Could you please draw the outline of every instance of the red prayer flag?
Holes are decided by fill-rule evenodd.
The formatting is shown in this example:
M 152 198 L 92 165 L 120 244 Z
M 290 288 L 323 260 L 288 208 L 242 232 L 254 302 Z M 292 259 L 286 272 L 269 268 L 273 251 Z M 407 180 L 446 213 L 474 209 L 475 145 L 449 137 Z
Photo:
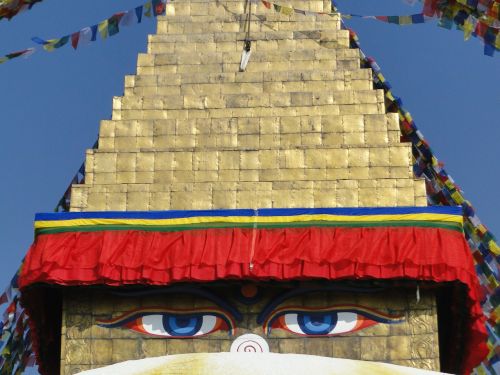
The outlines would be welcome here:
M 486 33 L 488 29 L 488 25 L 482 22 L 478 22 L 474 31 L 478 36 L 483 37 Z
M 16 310 L 16 305 L 17 301 L 15 299 L 8 307 L 6 310 L 6 313 L 11 314 L 9 313 L 14 313 Z
M 425 16 L 432 17 L 438 14 L 437 1 L 438 0 L 425 0 L 423 8 L 423 13 Z
M 165 4 L 163 2 L 159 2 L 161 3 L 156 4 L 155 10 L 155 14 L 157 15 L 161 15 L 164 14 L 165 10 Z
M 79 42 L 80 35 L 80 31 L 76 32 L 71 35 L 71 43 L 72 47 L 76 50 Z

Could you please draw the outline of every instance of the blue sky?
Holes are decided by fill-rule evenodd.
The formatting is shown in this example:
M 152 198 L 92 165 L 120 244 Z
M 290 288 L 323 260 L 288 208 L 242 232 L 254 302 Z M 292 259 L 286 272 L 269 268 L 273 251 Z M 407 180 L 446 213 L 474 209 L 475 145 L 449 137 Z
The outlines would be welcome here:
M 0 102 L 3 145 L 0 149 L 1 176 L 0 193 L 1 222 L 0 227 L 0 288 L 6 285 L 20 263 L 33 238 L 32 224 L 34 213 L 52 211 L 76 171 L 84 159 L 85 151 L 95 142 L 100 119 L 110 119 L 112 98 L 123 93 L 124 75 L 134 73 L 137 53 L 145 51 L 147 34 L 155 31 L 154 21 L 146 20 L 142 24 L 123 29 L 121 33 L 105 41 L 98 41 L 75 51 L 69 46 L 51 53 L 40 50 L 28 59 L 19 59 L 0 65 Z M 493 58 L 483 56 L 481 43 L 476 38 L 464 43 L 462 33 L 438 28 L 435 23 L 401 27 L 370 20 L 352 20 L 346 21 L 359 35 L 363 50 L 378 61 L 395 94 L 400 96 L 437 155 L 476 208 L 481 219 L 495 233 L 500 233 L 498 188 L 500 177 L 497 154 L 500 137 L 500 54 Z M 32 46 L 31 37 L 55 38 L 93 24 L 118 11 L 129 9 L 141 4 L 140 0 L 46 0 L 10 21 L 0 21 L 0 55 Z M 410 7 L 401 0 L 338 0 L 340 11 L 372 15 L 391 15 L 417 13 L 419 6 Z

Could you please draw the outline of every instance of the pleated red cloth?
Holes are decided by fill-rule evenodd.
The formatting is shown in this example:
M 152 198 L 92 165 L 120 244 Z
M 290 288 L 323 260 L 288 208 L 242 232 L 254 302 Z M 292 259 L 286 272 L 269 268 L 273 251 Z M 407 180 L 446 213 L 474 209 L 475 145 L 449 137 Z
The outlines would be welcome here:
M 462 233 L 450 229 L 417 227 L 380 227 L 358 228 L 309 227 L 303 228 L 250 229 L 242 228 L 211 229 L 162 232 L 130 230 L 117 231 L 75 232 L 38 235 L 27 256 L 19 281 L 21 289 L 37 283 L 64 285 L 164 285 L 184 281 L 202 282 L 224 279 L 290 280 L 295 279 L 387 279 L 402 278 L 440 282 L 459 281 L 468 287 L 468 307 L 471 319 L 467 331 L 466 356 L 462 372 L 467 373 L 484 359 L 487 353 L 485 319 L 480 306 L 478 282 L 470 250 Z

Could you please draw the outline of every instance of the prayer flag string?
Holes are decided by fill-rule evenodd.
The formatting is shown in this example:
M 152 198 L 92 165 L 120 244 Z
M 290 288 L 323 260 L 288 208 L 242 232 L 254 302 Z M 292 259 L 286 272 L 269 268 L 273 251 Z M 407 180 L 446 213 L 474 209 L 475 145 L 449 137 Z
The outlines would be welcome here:
M 402 26 L 407 25 L 421 24 L 437 18 L 439 27 L 451 29 L 454 25 L 464 32 L 464 39 L 468 40 L 472 36 L 476 37 L 483 41 L 485 55 L 493 56 L 495 51 L 500 49 L 500 0 L 483 0 L 479 1 L 463 0 L 419 0 L 423 5 L 422 12 L 409 15 L 394 16 L 378 15 L 340 14 L 345 19 L 359 18 L 364 19 L 371 19 L 383 22 Z M 120 27 L 141 23 L 144 16 L 149 18 L 164 14 L 168 6 L 174 12 L 173 6 L 164 0 L 151 0 L 144 4 L 124 12 L 116 13 L 110 17 L 94 25 L 85 27 L 80 30 L 61 37 L 48 40 L 33 36 L 32 41 L 41 46 L 47 51 L 53 51 L 66 45 L 70 44 L 75 50 L 80 46 L 97 40 L 99 35 L 102 40 L 120 33 Z M 265 0 L 261 0 L 262 4 L 267 8 L 288 16 L 293 14 L 312 15 L 331 15 L 334 13 L 318 12 L 313 12 L 279 4 Z M 42 0 L 0 0 L 0 18 L 9 16 L 7 10 L 11 11 L 30 8 L 35 3 Z M 8 54 L 0 58 L 0 64 L 20 56 L 28 56 L 34 52 L 34 47 L 25 50 Z M 332 10 L 337 14 L 335 5 L 332 1 Z M 409 0 L 413 4 L 417 0 Z
M 151 0 L 139 6 L 124 12 L 117 13 L 95 25 L 85 27 L 80 30 L 59 38 L 46 40 L 38 37 L 33 37 L 32 41 L 41 46 L 47 51 L 53 51 L 64 46 L 69 44 L 76 50 L 78 47 L 97 41 L 98 37 L 102 39 L 106 39 L 119 33 L 122 26 L 129 26 L 141 23 L 144 17 L 149 18 L 156 17 L 160 15 L 164 15 L 167 11 L 171 14 L 175 12 L 173 5 L 168 3 L 167 0 Z M 0 64 L 19 57 L 28 57 L 36 51 L 36 48 L 32 47 L 24 50 L 10 53 L 0 58 Z M 0 12 L 2 6 L 0 1 Z
M 383 22 L 402 26 L 425 23 L 438 18 L 438 25 L 443 28 L 452 29 L 455 24 L 456 28 L 464 32 L 464 40 L 468 40 L 472 36 L 481 40 L 484 44 L 484 54 L 488 56 L 493 56 L 495 51 L 500 50 L 500 0 L 482 0 L 478 2 L 477 0 L 425 0 L 423 6 L 422 12 L 416 14 L 396 16 L 381 16 L 338 13 L 334 2 L 332 2 L 332 10 L 335 13 L 319 12 L 313 12 L 278 4 L 265 0 L 260 0 L 266 8 L 271 9 L 278 13 L 289 16 L 293 14 L 312 15 L 312 14 L 325 15 L 340 14 L 341 18 L 348 19 L 356 18 L 377 20 Z M 468 4 L 472 2 L 475 6 Z
M 391 86 L 381 72 L 380 68 L 374 59 L 366 56 L 361 49 L 357 35 L 350 29 L 351 47 L 360 49 L 363 65 L 372 69 L 376 88 L 384 90 L 388 105 L 387 106 L 388 111 L 398 113 L 400 121 L 400 127 L 404 141 L 412 142 L 413 167 L 415 178 L 425 178 L 429 205 L 461 206 L 463 210 L 464 222 L 464 233 L 471 249 L 476 266 L 476 272 L 480 283 L 482 298 L 481 304 L 487 319 L 486 327 L 489 334 L 488 345 L 490 352 L 480 366 L 473 371 L 477 374 L 497 374 L 500 363 L 500 354 L 497 349 L 500 345 L 500 339 L 498 333 L 500 329 L 500 248 L 494 236 L 479 219 L 471 203 L 465 199 L 461 190 L 450 175 L 446 171 L 443 164 L 435 155 L 413 120 L 411 115 L 403 106 L 402 100 L 391 92 Z
M 0 308 L 4 308 L 3 312 L 0 316 L 0 374 L 22 374 L 25 368 L 34 366 L 36 362 L 31 340 L 31 332 L 28 323 L 28 317 L 20 303 L 20 293 L 18 287 L 18 278 L 21 268 L 20 268 L 4 292 L 0 294 Z
M 272 9 L 276 12 L 285 15 L 299 14 L 304 15 L 339 15 L 345 19 L 355 18 L 370 19 L 377 20 L 382 22 L 400 25 L 407 25 L 424 23 L 431 19 L 430 17 L 426 17 L 423 13 L 399 16 L 379 16 L 369 15 L 347 14 L 339 14 L 333 7 L 332 12 L 316 12 L 299 9 L 293 7 L 282 5 L 265 0 L 261 0 L 262 4 L 268 9 Z
M 22 263 L 21 266 L 7 288 L 0 296 L 0 313 L 3 309 L 3 313 L 0 316 L 0 374 L 21 374 L 25 369 L 36 365 L 36 357 L 32 347 L 31 336 L 30 329 L 28 325 L 28 317 L 20 303 L 21 297 L 17 282 L 22 267 Z M 85 181 L 85 165 L 83 162 L 59 201 L 54 211 L 57 212 L 66 212 L 70 210 L 71 194 L 71 189 L 73 184 L 83 184 Z M 99 146 L 97 140 L 92 148 L 95 149 Z
M 0 64 L 2 64 L 13 59 L 21 57 L 27 57 L 34 53 L 35 52 L 35 48 L 29 48 L 24 50 L 10 53 L 2 57 L 0 57 Z
M 58 38 L 46 40 L 38 37 L 33 37 L 32 41 L 42 46 L 47 51 L 52 51 L 69 44 L 76 50 L 80 45 L 84 45 L 97 40 L 99 35 L 102 40 L 120 33 L 120 27 L 142 23 L 143 16 L 149 18 L 165 14 L 167 6 L 172 6 L 164 0 L 151 0 L 144 4 L 124 12 L 115 13 L 110 17 L 92 26 L 85 27 L 80 30 Z
M 454 26 L 464 32 L 464 40 L 468 40 L 472 36 L 481 40 L 484 44 L 484 54 L 488 56 L 493 56 L 495 51 L 500 50 L 500 0 L 425 0 L 423 6 L 423 15 L 439 19 L 438 25 L 443 28 L 450 29 Z

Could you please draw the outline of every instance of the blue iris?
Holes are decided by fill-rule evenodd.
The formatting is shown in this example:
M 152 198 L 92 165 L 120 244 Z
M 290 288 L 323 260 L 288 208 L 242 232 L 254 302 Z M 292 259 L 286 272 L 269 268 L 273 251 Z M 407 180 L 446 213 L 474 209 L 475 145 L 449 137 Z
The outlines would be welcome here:
M 313 335 L 326 335 L 330 333 L 335 327 L 337 323 L 337 313 L 313 313 L 312 314 L 300 313 L 297 314 L 297 321 L 300 327 L 304 334 Z
M 203 321 L 203 315 L 198 316 L 194 315 L 185 316 L 179 315 L 163 315 L 163 325 L 165 330 L 169 335 L 174 336 L 193 336 L 198 333 L 202 325 Z

